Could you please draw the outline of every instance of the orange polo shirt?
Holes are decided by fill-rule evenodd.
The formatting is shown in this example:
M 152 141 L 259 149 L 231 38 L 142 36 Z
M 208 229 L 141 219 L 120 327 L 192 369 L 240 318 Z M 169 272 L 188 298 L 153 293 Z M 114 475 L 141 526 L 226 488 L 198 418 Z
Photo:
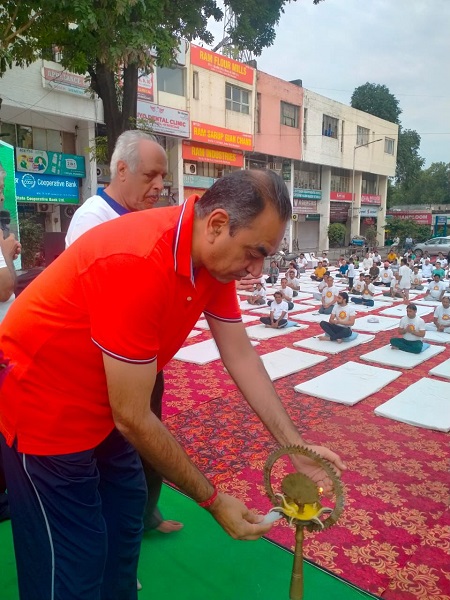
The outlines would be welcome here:
M 160 371 L 179 349 L 201 313 L 229 322 L 241 321 L 234 282 L 221 284 L 201 268 L 193 275 L 191 253 L 194 204 L 198 197 L 192 196 L 183 206 L 132 213 L 98 226 L 84 234 L 47 268 L 15 301 L 0 327 L 0 346 L 13 365 L 0 391 L 0 429 L 10 446 L 16 438 L 20 452 L 43 455 L 62 454 L 83 451 L 98 445 L 114 428 L 101 352 L 120 360 L 136 364 L 155 362 Z

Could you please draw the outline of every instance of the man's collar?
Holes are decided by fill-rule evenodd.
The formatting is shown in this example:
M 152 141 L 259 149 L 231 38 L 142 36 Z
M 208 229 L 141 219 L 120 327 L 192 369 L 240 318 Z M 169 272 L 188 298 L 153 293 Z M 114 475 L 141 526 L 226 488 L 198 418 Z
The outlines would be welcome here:
M 194 208 L 195 204 L 199 198 L 196 194 L 188 198 L 181 207 L 180 215 L 176 227 L 173 250 L 175 271 L 179 274 L 190 278 L 194 283 L 194 277 L 191 252 L 192 252 L 192 243 L 194 220 Z
M 106 189 L 99 190 L 99 194 L 108 205 L 120 216 L 125 215 L 123 214 L 128 214 L 130 211 L 122 205 L 120 204 L 111 197 L 105 190 Z

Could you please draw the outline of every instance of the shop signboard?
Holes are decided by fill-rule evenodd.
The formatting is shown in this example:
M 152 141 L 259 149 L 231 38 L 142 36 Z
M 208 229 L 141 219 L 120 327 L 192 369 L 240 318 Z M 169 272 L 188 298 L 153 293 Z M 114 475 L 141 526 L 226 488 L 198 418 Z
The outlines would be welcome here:
M 65 154 L 57 152 L 46 151 L 23 148 L 16 148 L 16 167 L 17 171 L 49 175 L 59 175 L 71 177 L 83 178 L 86 176 L 85 163 L 85 158 L 82 156 Z
M 361 194 L 361 204 L 370 205 L 381 205 L 381 197 L 380 195 L 368 194 Z
M 196 121 L 192 121 L 192 132 L 191 139 L 197 141 L 209 144 L 242 150 L 252 150 L 253 146 L 253 136 L 250 134 L 218 127 Z
M 191 44 L 191 64 L 220 74 L 247 84 L 253 85 L 254 79 L 254 69 L 249 66 L 232 59 L 228 57 Z
M 386 218 L 396 218 L 406 220 L 411 220 L 415 221 L 419 225 L 432 225 L 432 216 L 431 212 L 409 211 L 390 211 L 386 216 Z
M 144 119 L 149 121 L 149 125 L 153 133 L 178 137 L 185 138 L 189 138 L 189 112 L 167 107 L 137 99 L 137 119 Z
M 378 214 L 378 207 L 372 206 L 361 206 L 360 213 L 360 217 L 364 217 L 365 218 L 369 217 L 373 217 L 377 218 Z
M 219 164 L 223 164 L 231 166 L 240 167 L 244 167 L 244 157 L 242 153 L 231 150 L 220 148 L 216 146 L 206 145 L 196 143 L 188 141 L 183 141 L 182 150 L 182 156 L 184 160 L 195 162 L 205 162 Z
M 185 187 L 195 188 L 206 189 L 210 188 L 216 180 L 211 177 L 192 175 L 185 174 L 183 178 L 183 183 Z
M 3 198 L 3 202 L 0 205 L 0 209 L 8 211 L 10 220 L 9 229 L 17 238 L 20 238 L 18 227 L 18 216 L 14 175 L 15 171 L 14 156 L 14 147 L 0 140 L 0 199 Z M 20 255 L 14 262 L 16 269 L 21 269 Z
M 78 180 L 72 177 L 52 176 L 36 174 L 15 172 L 15 183 L 17 202 L 22 202 L 45 203 L 79 204 L 79 193 Z
M 322 196 L 322 194 L 321 190 L 314 190 L 298 188 L 294 187 L 293 194 L 293 198 L 303 199 L 320 200 L 321 200 Z
M 153 102 L 154 98 L 154 86 L 153 73 L 145 73 L 140 70 L 138 80 L 138 99 Z
M 87 100 L 91 99 L 91 94 L 88 92 L 89 88 L 89 84 L 85 76 L 58 69 L 43 67 L 42 70 L 42 83 L 43 87 L 81 97 L 86 98 Z
M 352 193 L 331 191 L 330 194 L 330 200 L 334 201 L 345 202 L 351 202 L 352 200 Z
M 317 201 L 313 200 L 305 200 L 294 198 L 293 203 L 293 214 L 300 214 L 317 213 Z
M 334 223 L 339 222 L 344 223 L 347 221 L 349 208 L 348 204 L 344 202 L 330 202 L 330 222 Z
M 320 221 L 320 214 L 306 214 L 305 220 L 308 221 Z

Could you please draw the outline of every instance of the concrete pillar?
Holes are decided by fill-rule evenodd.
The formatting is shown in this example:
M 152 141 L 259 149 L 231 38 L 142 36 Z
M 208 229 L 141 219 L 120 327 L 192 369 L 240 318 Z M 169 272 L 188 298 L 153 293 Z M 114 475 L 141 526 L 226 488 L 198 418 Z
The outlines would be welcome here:
M 350 222 L 350 239 L 354 236 L 360 235 L 360 223 L 361 201 L 362 176 L 362 172 L 356 171 L 354 175 L 354 200 L 352 204 L 352 208 Z
M 92 195 L 96 194 L 97 188 L 97 165 L 96 160 L 90 160 L 90 155 L 87 149 L 95 147 L 95 124 L 91 122 L 83 122 L 83 126 L 78 129 L 76 133 L 76 148 L 77 154 L 85 156 L 86 177 L 82 181 L 81 202 L 83 202 Z
M 385 235 L 385 231 L 384 226 L 386 223 L 387 195 L 387 188 L 388 180 L 387 176 L 378 175 L 378 192 L 381 197 L 381 205 L 379 208 L 377 220 L 377 244 L 380 246 L 384 246 Z
M 319 228 L 319 251 L 327 250 L 329 249 L 328 228 L 330 224 L 330 203 L 331 181 L 331 167 L 322 166 L 322 172 L 321 183 L 322 197 L 318 204 L 320 217 Z

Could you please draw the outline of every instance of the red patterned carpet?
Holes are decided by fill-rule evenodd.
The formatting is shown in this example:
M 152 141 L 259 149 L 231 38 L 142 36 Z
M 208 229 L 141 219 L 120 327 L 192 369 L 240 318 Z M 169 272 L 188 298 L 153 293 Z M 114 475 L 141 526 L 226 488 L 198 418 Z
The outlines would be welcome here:
M 299 394 L 293 390 L 295 385 L 349 361 L 360 361 L 360 355 L 386 344 L 395 332 L 382 332 L 372 342 L 329 357 L 327 361 L 312 368 L 276 381 L 275 386 L 286 408 L 306 440 L 329 446 L 343 457 L 349 467 L 343 478 L 346 490 L 346 508 L 338 524 L 325 532 L 306 535 L 305 556 L 362 588 L 389 600 L 450 600 L 450 522 L 449 499 L 449 451 L 447 434 L 411 426 L 376 416 L 372 410 L 421 378 L 428 376 L 429 370 L 450 357 L 450 348 L 412 370 L 405 370 L 402 376 L 376 394 L 350 407 Z M 220 361 L 198 366 L 173 360 L 166 370 L 165 422 L 201 469 L 218 484 L 221 490 L 236 495 L 249 505 L 265 513 L 270 507 L 263 485 L 263 467 L 268 454 L 275 448 L 275 444 L 239 394 Z M 309 328 L 259 343 L 257 351 L 262 354 L 285 347 L 293 348 L 293 342 L 319 333 L 319 326 L 311 323 Z M 293 549 L 294 530 L 283 522 L 274 526 L 268 537 L 285 546 Z M 192 344 L 208 339 L 211 334 L 207 331 L 185 343 Z

